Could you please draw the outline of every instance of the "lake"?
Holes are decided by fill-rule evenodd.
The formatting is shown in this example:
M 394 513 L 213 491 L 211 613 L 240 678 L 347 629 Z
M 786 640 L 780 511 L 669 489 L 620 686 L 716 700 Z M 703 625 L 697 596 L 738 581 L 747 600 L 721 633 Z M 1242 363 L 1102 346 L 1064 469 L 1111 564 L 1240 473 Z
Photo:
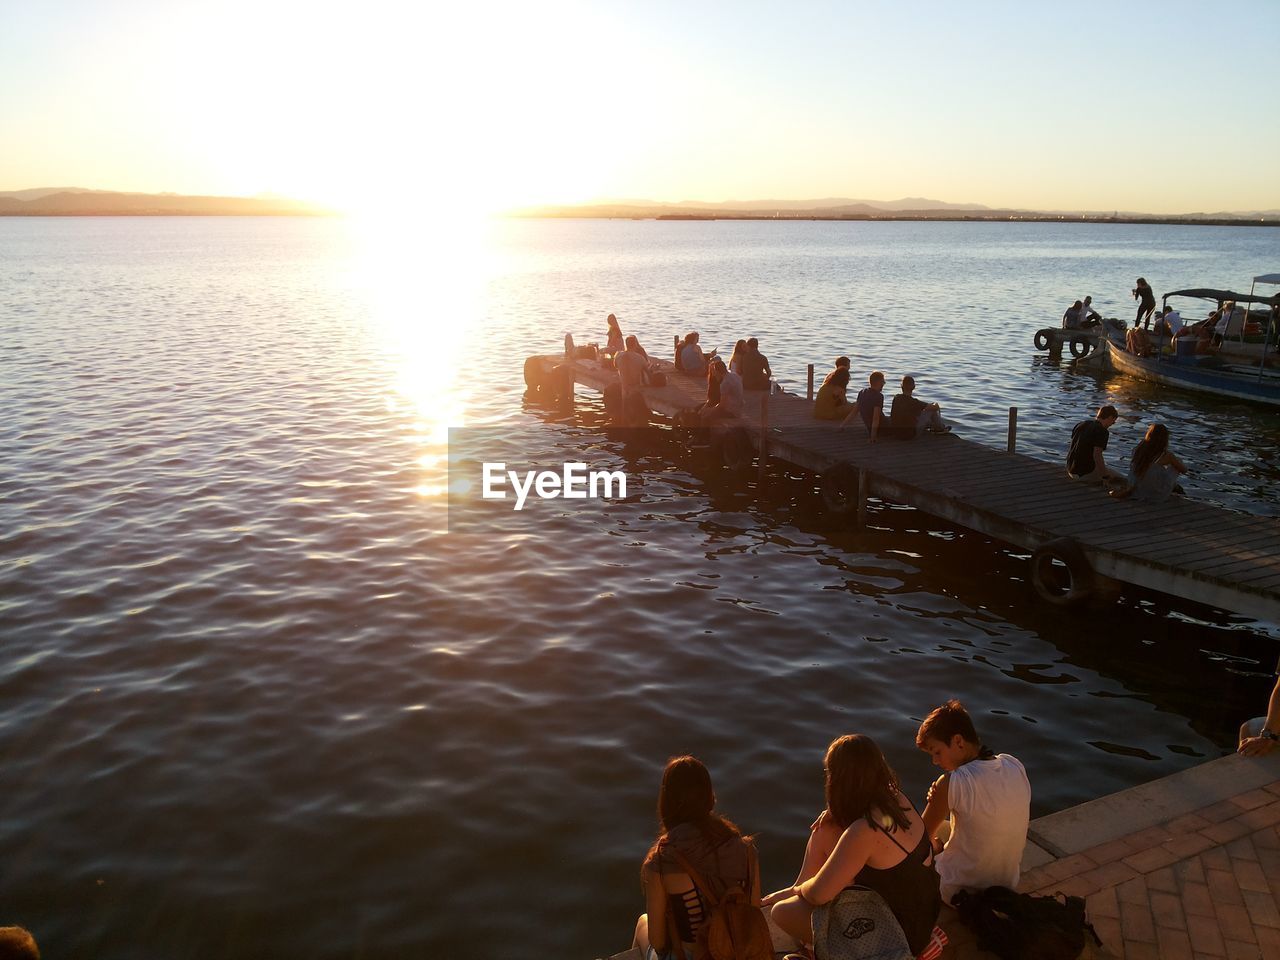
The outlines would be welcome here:
M 709 764 L 722 810 L 758 837 L 766 889 L 791 882 L 822 798 L 821 753 L 842 732 L 873 734 L 918 804 L 934 771 L 912 742 L 920 717 L 951 695 L 966 701 L 986 742 L 1026 763 L 1038 816 L 1229 752 L 1240 721 L 1261 711 L 1272 683 L 1278 628 L 1133 590 L 1110 611 L 1066 617 L 1034 600 L 1020 552 L 896 504 L 873 503 L 867 531 L 834 530 L 817 509 L 813 478 L 773 467 L 764 486 L 708 467 L 667 430 L 644 441 L 607 431 L 599 399 L 584 392 L 567 412 L 524 397 L 524 357 L 559 350 L 565 332 L 602 343 L 609 311 L 656 356 L 689 329 L 726 354 L 736 338 L 756 335 L 785 388 L 803 393 L 806 366 L 849 354 L 857 383 L 872 369 L 916 376 L 919 397 L 940 402 L 959 435 L 1003 448 L 1009 406 L 1019 407 L 1019 451 L 1060 462 L 1073 424 L 1107 402 L 1120 408 L 1107 462 L 1121 466 L 1150 421 L 1167 423 L 1193 498 L 1280 518 L 1280 424 L 1272 412 L 1076 370 L 1032 349 L 1032 335 L 1085 293 L 1103 315 L 1133 319 L 1132 284 L 1238 289 L 1280 265 L 1280 231 L 1261 228 L 1052 223 L 503 221 L 485 226 L 272 218 L 0 219 L 0 889 L 0 921 L 31 927 L 49 956 L 86 958 L 249 957 L 602 956 L 626 947 L 642 904 L 638 865 L 655 832 L 657 783 L 668 756 L 691 751 Z M 581 460 L 634 478 L 626 501 L 547 501 L 455 534 L 446 527 L 449 428 L 466 428 L 493 459 L 534 466 Z

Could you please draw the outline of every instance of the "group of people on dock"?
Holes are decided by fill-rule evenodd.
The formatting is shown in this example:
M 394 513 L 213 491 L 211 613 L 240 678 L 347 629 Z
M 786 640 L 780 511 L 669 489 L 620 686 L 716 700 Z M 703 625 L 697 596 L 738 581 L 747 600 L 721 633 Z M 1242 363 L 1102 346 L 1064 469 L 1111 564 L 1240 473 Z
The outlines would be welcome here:
M 815 913 L 855 885 L 875 891 L 899 926 L 913 956 L 937 958 L 948 940 L 937 924 L 943 907 L 961 890 L 980 891 L 990 886 L 1017 887 L 1029 820 L 1030 787 L 1023 764 L 1008 754 L 996 754 L 983 745 L 965 708 L 954 699 L 933 710 L 919 726 L 914 743 L 944 771 L 929 789 L 919 813 L 872 737 L 846 734 L 831 742 L 825 754 L 825 808 L 812 824 L 795 883 L 762 897 L 759 864 L 753 839 L 718 812 L 709 772 L 699 760 L 686 755 L 668 761 L 657 800 L 660 830 L 640 869 L 647 911 L 637 921 L 633 943 L 650 960 L 690 960 L 711 908 L 732 889 L 737 889 L 801 946 L 796 958 L 811 957 Z
M 927 403 L 914 397 L 915 379 L 905 375 L 901 382 L 901 391 L 892 401 L 888 427 L 882 427 L 884 402 L 885 375 L 877 370 L 869 374 L 867 387 L 861 389 L 852 403 L 846 398 L 850 377 L 850 358 L 842 356 L 836 359 L 833 370 L 827 374 L 815 397 L 813 415 L 817 420 L 839 421 L 841 429 L 857 416 L 866 428 L 870 442 L 875 443 L 881 435 L 907 439 L 913 438 L 924 432 L 949 432 L 951 427 L 942 419 L 938 403 Z
M 1169 449 L 1169 431 L 1163 423 L 1150 423 L 1142 440 L 1136 445 L 1130 460 L 1130 471 L 1126 477 L 1108 468 L 1103 455 L 1109 440 L 1109 429 L 1120 419 L 1115 406 L 1105 405 L 1098 409 L 1094 417 L 1080 421 L 1073 429 L 1067 455 L 1067 474 L 1070 479 L 1085 483 L 1096 483 L 1111 487 L 1110 495 L 1117 498 L 1132 498 L 1154 503 L 1163 502 L 1176 492 L 1182 492 L 1178 484 L 1179 477 L 1187 473 L 1186 465 Z

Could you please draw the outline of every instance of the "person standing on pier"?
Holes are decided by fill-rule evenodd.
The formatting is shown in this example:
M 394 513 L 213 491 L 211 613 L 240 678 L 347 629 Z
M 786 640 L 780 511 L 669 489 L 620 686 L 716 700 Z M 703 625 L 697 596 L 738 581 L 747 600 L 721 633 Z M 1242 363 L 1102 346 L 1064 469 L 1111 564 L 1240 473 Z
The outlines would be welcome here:
M 1264 756 L 1276 750 L 1280 740 L 1280 663 L 1277 667 L 1278 676 L 1270 697 L 1266 715 L 1247 722 L 1240 728 L 1238 753 L 1248 756 Z
M 1098 410 L 1095 418 L 1082 421 L 1073 429 L 1067 459 L 1068 475 L 1069 479 L 1093 483 L 1102 483 L 1123 479 L 1118 475 L 1106 467 L 1103 457 L 1109 438 L 1109 428 L 1118 420 L 1118 413 L 1112 405 L 1105 405 Z
M 604 353 L 615 356 L 624 350 L 624 338 L 615 315 L 611 313 L 607 317 L 607 341 Z

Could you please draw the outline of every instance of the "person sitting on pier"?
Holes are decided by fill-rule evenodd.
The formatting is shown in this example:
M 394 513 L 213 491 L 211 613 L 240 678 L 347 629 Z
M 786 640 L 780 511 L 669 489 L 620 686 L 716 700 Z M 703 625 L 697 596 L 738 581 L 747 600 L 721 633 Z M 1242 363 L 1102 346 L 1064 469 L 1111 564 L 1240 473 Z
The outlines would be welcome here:
M 813 942 L 812 918 L 815 907 L 829 903 L 851 884 L 866 886 L 880 895 L 898 922 L 913 956 L 917 956 L 929 945 L 941 906 L 938 875 L 933 866 L 933 853 L 924 822 L 901 791 L 900 782 L 874 741 L 865 735 L 845 735 L 830 743 L 824 761 L 826 808 L 813 824 L 799 874 L 793 886 L 770 893 L 763 901 L 777 926 L 806 945 Z
M 747 350 L 741 361 L 741 368 L 739 372 L 742 378 L 744 388 L 748 390 L 768 390 L 772 373 L 767 357 L 760 352 L 757 338 L 751 337 L 746 342 Z
M 760 905 L 760 873 L 754 839 L 744 836 L 736 825 L 715 811 L 715 795 L 708 769 L 692 755 L 670 759 L 664 771 L 658 799 L 659 834 L 642 863 L 641 874 L 647 912 L 636 923 L 632 947 L 642 950 L 646 960 L 692 957 L 698 934 L 710 911 L 709 896 L 720 900 L 733 887 L 743 891 L 753 905 Z M 687 871 L 690 865 L 712 890 L 702 890 Z
M 5 926 L 0 928 L 0 960 L 40 960 L 40 951 L 35 939 L 28 929 L 20 926 Z
M 930 787 L 922 820 L 934 849 L 943 899 L 950 902 L 958 890 L 982 891 L 991 886 L 1017 887 L 1029 821 L 1030 785 L 1022 763 L 1009 754 L 995 754 L 981 743 L 971 718 L 959 700 L 952 700 L 933 710 L 920 725 L 915 742 L 944 772 Z M 949 836 L 940 836 L 942 825 L 950 824 Z
M 1099 313 L 1092 308 L 1092 296 L 1085 296 L 1082 301 L 1080 313 L 1080 322 L 1081 328 L 1090 328 L 1099 324 L 1103 319 Z
M 1277 681 L 1271 693 L 1266 715 L 1249 721 L 1242 725 L 1239 732 L 1238 753 L 1248 756 L 1264 756 L 1276 750 L 1280 739 L 1280 664 L 1277 664 Z
M 645 384 L 649 367 L 649 359 L 634 334 L 626 337 L 624 350 L 616 355 L 615 362 L 619 383 L 621 384 L 624 402 L 628 395 L 640 389 Z
M 1062 329 L 1075 330 L 1081 329 L 1083 323 L 1082 312 L 1083 304 L 1081 300 L 1076 300 L 1064 313 L 1062 320 Z
M 1067 459 L 1068 475 L 1070 479 L 1093 483 L 1103 483 L 1122 479 L 1106 467 L 1103 456 L 1109 437 L 1109 428 L 1118 420 L 1118 413 L 1112 405 L 1105 405 L 1099 409 L 1095 417 L 1080 422 L 1073 429 Z
M 1187 473 L 1187 469 L 1180 459 L 1168 449 L 1169 431 L 1163 424 L 1155 423 L 1148 428 L 1143 440 L 1139 442 L 1132 456 L 1127 488 L 1111 491 L 1111 496 L 1121 499 L 1131 497 L 1145 502 L 1158 503 L 1166 501 L 1175 490 L 1179 475 Z
M 844 420 L 852 410 L 854 406 L 847 401 L 847 388 L 850 378 L 849 368 L 845 367 L 838 367 L 828 374 L 818 390 L 814 403 L 813 413 L 814 419 L 829 420 Z
M 677 347 L 675 364 L 677 369 L 687 374 L 698 376 L 702 375 L 706 372 L 707 366 L 706 356 L 699 344 L 699 334 L 691 331 Z M 715 353 L 714 348 L 711 353 Z
M 718 420 L 734 419 L 742 415 L 744 404 L 742 381 L 738 375 L 727 368 L 723 360 L 717 357 L 710 360 L 708 378 L 708 402 L 700 412 L 704 425 L 709 425 Z
M 870 443 L 877 442 L 880 426 L 883 416 L 883 388 L 885 381 L 885 375 L 878 370 L 872 372 L 869 377 L 869 386 L 859 391 L 854 408 L 841 423 L 842 429 L 848 422 L 855 414 L 861 418 L 868 432 Z
M 741 376 L 742 374 L 742 360 L 747 351 L 747 343 L 745 339 L 739 339 L 735 343 L 727 365 L 729 370 Z
M 939 403 L 926 403 L 913 396 L 916 381 L 910 376 L 904 376 L 901 383 L 902 392 L 893 399 L 890 415 L 890 424 L 893 436 L 908 439 L 916 438 L 923 430 L 944 434 L 952 429 L 941 417 Z
M 604 353 L 615 356 L 624 350 L 624 338 L 615 315 L 610 313 L 607 318 L 607 341 Z

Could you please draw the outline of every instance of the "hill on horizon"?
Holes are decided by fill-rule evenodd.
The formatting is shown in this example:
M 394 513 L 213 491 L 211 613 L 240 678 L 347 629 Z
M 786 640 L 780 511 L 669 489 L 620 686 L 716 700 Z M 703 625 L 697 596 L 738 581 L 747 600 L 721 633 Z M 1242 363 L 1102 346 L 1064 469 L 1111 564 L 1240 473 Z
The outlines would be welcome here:
M 219 215 L 246 216 L 290 216 L 325 215 L 332 212 L 316 205 L 283 197 L 234 197 L 187 195 L 168 193 L 134 193 L 70 187 L 66 188 L 34 188 L 0 193 L 0 216 L 215 216 Z

